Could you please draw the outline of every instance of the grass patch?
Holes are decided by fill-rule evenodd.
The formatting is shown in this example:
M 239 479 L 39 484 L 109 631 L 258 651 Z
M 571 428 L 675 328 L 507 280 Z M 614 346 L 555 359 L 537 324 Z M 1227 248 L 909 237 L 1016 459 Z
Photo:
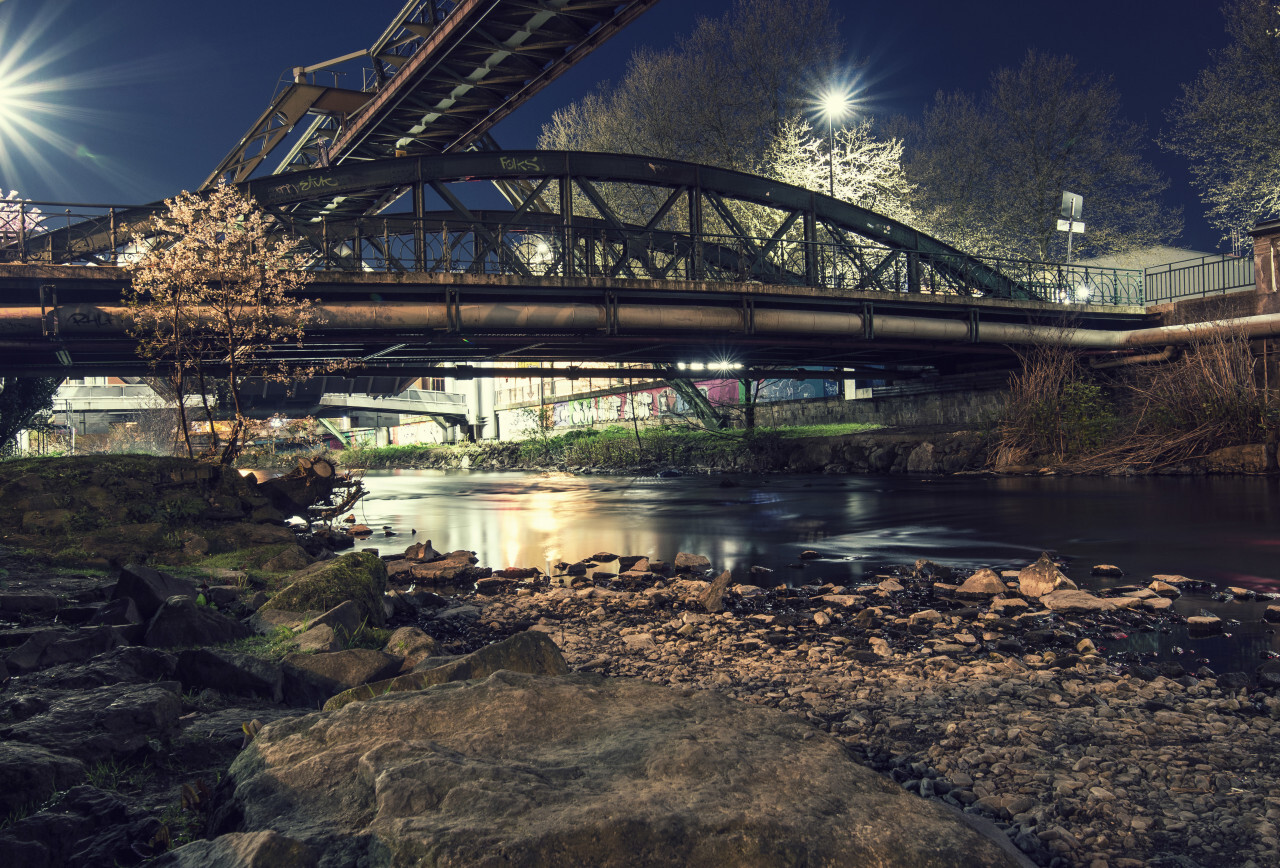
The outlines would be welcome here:
M 286 580 L 294 571 L 277 572 L 262 569 L 262 565 L 286 550 L 294 547 L 295 543 L 277 543 L 211 555 L 183 565 L 167 565 L 160 567 L 175 575 L 201 580 L 211 580 L 213 584 L 230 583 L 224 576 L 225 571 L 243 572 L 246 580 L 237 583 L 243 586 L 251 585 L 269 588 L 282 587 Z
M 783 426 L 767 430 L 775 433 L 784 438 L 832 437 L 869 432 L 882 429 L 882 425 L 871 423 L 840 423 L 833 424 L 806 426 Z
M 297 649 L 297 639 L 292 629 L 284 625 L 276 627 L 271 633 L 251 636 L 221 646 L 237 652 L 268 660 L 278 661 Z
M 112 757 L 112 759 L 99 761 L 88 770 L 88 782 L 99 789 L 117 791 L 135 791 L 143 789 L 155 774 L 147 761 L 140 764 L 122 763 Z

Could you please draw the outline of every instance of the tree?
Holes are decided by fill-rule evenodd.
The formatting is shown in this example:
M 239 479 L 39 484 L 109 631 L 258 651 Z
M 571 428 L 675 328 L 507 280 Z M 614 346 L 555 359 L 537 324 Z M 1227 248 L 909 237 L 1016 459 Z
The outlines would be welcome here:
M 13 450 L 18 432 L 32 427 L 36 420 L 52 411 L 54 396 L 62 380 L 56 377 L 29 377 L 25 378 L 5 378 L 0 381 L 0 452 L 8 453 Z
M 633 54 L 623 79 L 615 88 L 605 84 L 582 100 L 555 113 L 540 137 L 541 148 L 638 154 L 703 163 L 744 171 L 754 168 L 785 120 L 803 107 L 807 85 L 832 68 L 840 52 L 837 21 L 826 0 L 794 0 L 780 13 L 778 4 L 764 0 L 737 0 L 732 9 L 716 19 L 701 18 L 692 33 L 664 52 L 642 49 Z
M 1203 203 L 1209 207 L 1208 220 L 1228 238 L 1234 230 L 1246 233 L 1258 219 L 1280 212 L 1280 115 L 1280 6 L 1270 0 L 1229 0 L 1223 8 L 1230 44 L 1224 49 L 1213 53 L 1211 63 L 1192 83 L 1183 85 L 1183 93 L 1167 115 L 1172 127 L 1160 143 L 1189 160 L 1193 178 Z
M 901 163 L 903 144 L 900 139 L 879 140 L 873 135 L 871 122 L 867 120 L 834 132 L 834 164 L 827 138 L 815 132 L 801 116 L 794 116 L 785 120 L 768 146 L 759 169 L 760 173 L 786 183 L 825 193 L 834 185 L 835 197 L 904 222 L 913 220 L 910 203 L 915 188 L 908 180 Z
M 263 353 L 276 344 L 301 341 L 306 327 L 318 318 L 309 301 L 298 294 L 311 277 L 300 265 L 301 239 L 279 232 L 254 201 L 231 186 L 221 185 L 203 196 L 184 192 L 166 202 L 167 213 L 153 218 L 146 238 L 134 238 L 144 252 L 127 266 L 133 282 L 125 301 L 131 312 L 130 332 L 139 340 L 139 354 L 157 366 L 168 364 L 189 456 L 192 452 L 182 397 L 189 393 L 188 375 L 194 374 L 215 437 L 205 375 L 215 368 L 224 373 L 235 419 L 220 459 L 225 464 L 234 460 L 247 427 L 240 396 L 241 383 L 249 375 L 282 381 L 313 372 L 283 369 L 264 361 Z
M 1003 68 L 993 73 L 990 89 L 979 99 L 963 93 L 939 93 L 919 123 L 898 122 L 908 140 L 907 176 L 918 186 L 917 203 L 925 228 L 971 253 L 1048 260 L 1065 254 L 1066 233 L 1056 230 L 1061 194 L 1066 189 L 1085 198 L 1087 233 L 1075 242 L 1084 253 L 1111 252 L 1170 240 L 1181 231 L 1181 215 L 1160 201 L 1167 183 L 1141 155 L 1145 129 L 1120 117 L 1120 98 L 1110 79 L 1078 75 L 1074 59 L 1029 52 L 1018 70 Z

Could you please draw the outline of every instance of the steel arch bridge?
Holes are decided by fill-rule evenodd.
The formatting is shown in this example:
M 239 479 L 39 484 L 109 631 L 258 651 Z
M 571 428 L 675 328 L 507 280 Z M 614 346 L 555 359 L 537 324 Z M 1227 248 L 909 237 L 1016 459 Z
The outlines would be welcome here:
M 631 155 L 535 151 L 479 152 L 375 160 L 256 179 L 240 184 L 287 230 L 307 239 L 313 252 L 309 267 L 317 270 L 487 274 L 535 278 L 742 282 L 843 290 L 1020 300 L 1058 301 L 1079 275 L 1039 263 L 979 260 L 905 224 L 850 203 L 765 178 L 703 165 Z M 113 210 L 40 233 L 26 233 L 0 249 L 2 258 L 30 262 L 116 264 L 126 255 L 129 240 L 162 205 Z M 1130 274 L 1095 270 L 1086 275 L 1097 301 L 1126 303 L 1137 299 Z M 474 209 L 463 203 L 463 190 L 477 183 L 500 183 L 515 202 L 507 209 Z M 381 213 L 365 216 L 345 213 L 344 202 L 381 196 L 390 202 Z

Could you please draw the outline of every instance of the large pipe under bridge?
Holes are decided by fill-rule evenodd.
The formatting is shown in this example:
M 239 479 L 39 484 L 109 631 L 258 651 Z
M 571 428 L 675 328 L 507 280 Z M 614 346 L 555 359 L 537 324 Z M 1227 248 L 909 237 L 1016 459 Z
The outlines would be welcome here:
M 855 340 L 889 338 L 915 341 L 996 344 L 1016 347 L 1036 344 L 1111 351 L 1190 343 L 1216 332 L 1236 329 L 1249 338 L 1280 336 L 1280 312 L 1186 324 L 1113 330 L 1033 323 L 1016 323 L 850 312 L 764 309 L 743 310 L 709 305 L 658 306 L 650 304 L 616 305 L 546 302 L 509 303 L 497 302 L 467 303 L 382 301 L 378 303 L 331 301 L 314 305 L 320 323 L 308 328 L 308 337 L 331 339 L 340 332 L 538 332 L 611 333 L 634 332 L 776 335 L 822 335 Z M 126 334 L 130 313 L 123 305 L 66 304 L 51 311 L 31 306 L 0 306 L 0 338 L 41 335 L 50 325 L 49 317 L 56 318 L 55 332 L 67 339 Z M 212 323 L 215 314 L 211 308 L 205 316 Z M 197 320 L 203 317 L 197 308 L 192 314 Z

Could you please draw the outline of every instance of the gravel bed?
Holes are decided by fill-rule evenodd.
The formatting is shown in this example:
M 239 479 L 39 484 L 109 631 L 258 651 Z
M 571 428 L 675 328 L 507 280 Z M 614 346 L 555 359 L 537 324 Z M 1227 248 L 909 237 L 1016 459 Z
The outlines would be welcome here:
M 522 629 L 544 630 L 560 645 L 571 667 L 676 686 L 716 690 L 745 702 L 776 707 L 807 719 L 843 742 L 854 756 L 924 798 L 940 799 L 993 820 L 1036 865 L 1135 868 L 1142 866 L 1268 866 L 1280 864 L 1280 759 L 1273 748 L 1280 737 L 1280 701 L 1270 680 L 1234 673 L 1159 674 L 1154 668 L 1108 661 L 1092 641 L 1119 631 L 1152 630 L 1177 617 L 1148 590 L 1117 591 L 1118 607 L 1072 613 L 1050 610 L 1037 598 L 1024 599 L 1007 573 L 1008 593 L 965 600 L 927 564 L 885 575 L 880 583 L 859 588 L 733 586 L 722 596 L 704 580 L 665 577 L 641 563 L 619 574 L 599 555 L 575 576 L 480 583 L 481 591 L 432 602 L 415 619 L 458 652 Z

